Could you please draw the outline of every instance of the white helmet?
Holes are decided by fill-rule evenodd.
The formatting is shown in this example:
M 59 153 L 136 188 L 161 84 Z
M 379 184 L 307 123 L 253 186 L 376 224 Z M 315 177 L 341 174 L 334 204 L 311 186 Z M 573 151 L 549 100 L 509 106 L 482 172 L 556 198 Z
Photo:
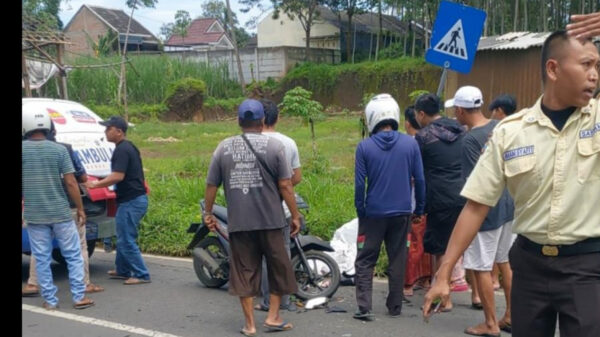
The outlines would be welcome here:
M 28 133 L 35 130 L 44 130 L 51 131 L 51 120 L 49 115 L 47 111 L 43 110 L 31 109 L 24 109 L 22 112 L 22 136 L 24 136 Z
M 370 100 L 365 109 L 365 114 L 368 130 L 371 135 L 375 128 L 380 122 L 387 120 L 391 120 L 395 122 L 397 128 L 399 121 L 400 109 L 397 103 L 391 95 L 383 93 L 375 96 Z

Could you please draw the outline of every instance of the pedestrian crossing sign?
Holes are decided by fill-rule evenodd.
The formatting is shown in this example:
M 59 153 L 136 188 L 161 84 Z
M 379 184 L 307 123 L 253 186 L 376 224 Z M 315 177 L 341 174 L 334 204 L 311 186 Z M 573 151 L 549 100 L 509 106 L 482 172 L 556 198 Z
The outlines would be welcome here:
M 426 51 L 426 61 L 433 64 L 460 72 L 465 73 L 470 72 L 472 66 L 483 27 L 486 17 L 485 11 L 447 1 L 441 1 L 433 28 L 430 48 Z

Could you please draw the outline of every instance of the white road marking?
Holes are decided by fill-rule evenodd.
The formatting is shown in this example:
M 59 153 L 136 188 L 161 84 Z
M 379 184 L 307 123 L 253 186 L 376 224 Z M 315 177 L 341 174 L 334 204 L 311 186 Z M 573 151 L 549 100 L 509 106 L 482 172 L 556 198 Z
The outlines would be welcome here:
M 59 311 L 49 311 L 43 308 L 24 304 L 22 304 L 22 310 L 28 311 L 39 314 L 47 315 L 79 322 L 113 329 L 150 337 L 180 337 L 175 335 L 153 330 L 150 330 L 114 322 L 83 316 L 68 313 Z

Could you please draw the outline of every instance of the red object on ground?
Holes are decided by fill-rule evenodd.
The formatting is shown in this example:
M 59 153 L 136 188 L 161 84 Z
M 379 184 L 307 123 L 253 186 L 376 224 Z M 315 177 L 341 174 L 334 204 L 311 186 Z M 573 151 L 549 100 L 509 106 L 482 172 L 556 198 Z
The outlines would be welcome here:
M 409 246 L 405 277 L 405 286 L 410 286 L 421 279 L 431 277 L 432 272 L 431 259 L 431 255 L 424 252 L 423 239 L 426 226 L 426 217 L 423 216 L 420 222 L 411 224 L 411 229 L 408 235 Z

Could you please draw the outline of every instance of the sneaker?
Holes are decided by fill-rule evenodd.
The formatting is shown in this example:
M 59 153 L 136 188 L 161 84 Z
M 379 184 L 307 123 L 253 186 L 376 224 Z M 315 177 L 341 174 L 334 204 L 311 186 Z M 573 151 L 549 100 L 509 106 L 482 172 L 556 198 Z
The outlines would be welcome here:
M 369 311 L 363 312 L 362 313 L 359 309 L 353 316 L 353 318 L 366 321 L 372 321 L 375 319 L 374 314 Z

